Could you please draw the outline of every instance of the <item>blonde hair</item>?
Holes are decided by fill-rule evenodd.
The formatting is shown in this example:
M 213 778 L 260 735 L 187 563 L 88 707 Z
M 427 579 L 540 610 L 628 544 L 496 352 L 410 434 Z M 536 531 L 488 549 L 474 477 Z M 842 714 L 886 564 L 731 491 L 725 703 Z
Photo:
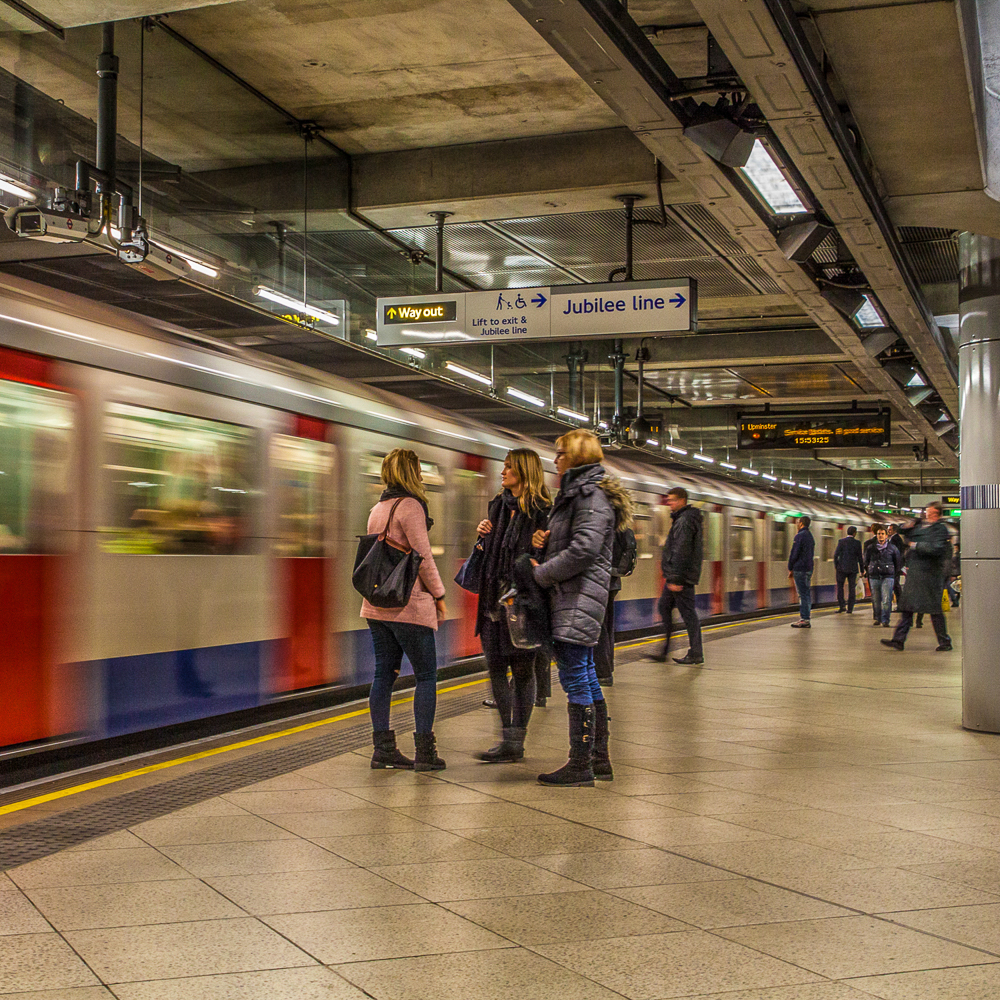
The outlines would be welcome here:
M 572 467 L 598 463 L 604 461 L 604 454 L 598 438 L 590 431 L 580 428 L 575 428 L 558 438 L 555 443 L 557 448 L 564 452 Z
M 544 481 L 544 472 L 540 456 L 532 449 L 517 449 L 509 452 L 506 459 L 522 485 L 523 489 L 518 501 L 521 512 L 528 513 L 534 510 L 539 510 L 552 504 L 552 499 Z
M 427 495 L 420 477 L 420 460 L 413 450 L 397 448 L 388 453 L 383 460 L 381 468 L 381 477 L 383 484 L 387 487 L 399 487 L 426 503 Z

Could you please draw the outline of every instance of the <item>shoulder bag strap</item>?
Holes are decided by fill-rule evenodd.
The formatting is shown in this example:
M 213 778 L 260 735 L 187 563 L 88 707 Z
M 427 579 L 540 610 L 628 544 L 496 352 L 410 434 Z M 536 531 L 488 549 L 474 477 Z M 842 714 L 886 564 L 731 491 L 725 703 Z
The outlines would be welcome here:
M 392 507 L 384 529 L 379 536 L 380 540 L 387 541 L 389 531 L 394 513 L 403 499 L 407 499 L 407 497 L 401 497 L 396 500 Z M 395 543 L 389 542 L 390 545 L 407 553 L 412 552 L 412 546 L 406 544 L 405 547 L 396 545 Z

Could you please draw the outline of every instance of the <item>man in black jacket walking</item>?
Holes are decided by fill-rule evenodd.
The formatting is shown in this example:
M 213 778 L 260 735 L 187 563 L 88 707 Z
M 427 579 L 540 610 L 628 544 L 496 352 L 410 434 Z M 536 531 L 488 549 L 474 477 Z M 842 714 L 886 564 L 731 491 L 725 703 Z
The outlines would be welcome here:
M 704 662 L 700 622 L 695 606 L 695 588 L 700 578 L 703 555 L 703 518 L 700 510 L 688 504 L 688 493 L 683 487 L 675 487 L 668 492 L 666 503 L 671 509 L 672 524 L 661 557 L 661 568 L 664 581 L 664 587 L 658 606 L 664 624 L 665 642 L 662 653 L 649 657 L 659 663 L 667 659 L 672 632 L 672 613 L 674 606 L 678 608 L 688 633 L 690 648 L 683 658 L 674 658 L 674 662 L 687 665 L 696 665 Z
M 846 613 L 853 613 L 856 597 L 856 585 L 858 573 L 864 573 L 863 551 L 861 543 L 856 539 L 857 528 L 851 525 L 847 530 L 847 536 L 839 541 L 834 553 L 839 613 L 845 613 L 844 582 L 848 585 Z

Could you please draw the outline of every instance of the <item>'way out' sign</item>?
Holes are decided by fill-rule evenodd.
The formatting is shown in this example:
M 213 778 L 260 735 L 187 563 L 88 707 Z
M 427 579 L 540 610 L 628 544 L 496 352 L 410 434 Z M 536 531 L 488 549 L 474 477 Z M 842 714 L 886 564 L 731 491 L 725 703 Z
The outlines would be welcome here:
M 377 328 L 378 346 L 410 346 L 439 343 L 501 342 L 519 340 L 576 339 L 688 332 L 695 328 L 697 289 L 693 278 L 656 281 L 558 286 L 378 299 Z

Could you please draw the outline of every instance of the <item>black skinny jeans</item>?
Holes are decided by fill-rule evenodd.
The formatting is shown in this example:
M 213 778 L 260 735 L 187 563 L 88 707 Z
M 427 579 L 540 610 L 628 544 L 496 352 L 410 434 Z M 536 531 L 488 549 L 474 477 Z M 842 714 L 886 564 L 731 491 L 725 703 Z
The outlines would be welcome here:
M 504 728 L 527 728 L 534 703 L 536 686 L 535 675 L 535 660 L 537 651 L 516 648 L 511 644 L 506 620 L 495 622 L 487 617 L 483 622 L 481 633 L 482 646 L 490 677 L 494 699 Z M 512 676 L 512 682 L 508 682 L 508 667 Z

